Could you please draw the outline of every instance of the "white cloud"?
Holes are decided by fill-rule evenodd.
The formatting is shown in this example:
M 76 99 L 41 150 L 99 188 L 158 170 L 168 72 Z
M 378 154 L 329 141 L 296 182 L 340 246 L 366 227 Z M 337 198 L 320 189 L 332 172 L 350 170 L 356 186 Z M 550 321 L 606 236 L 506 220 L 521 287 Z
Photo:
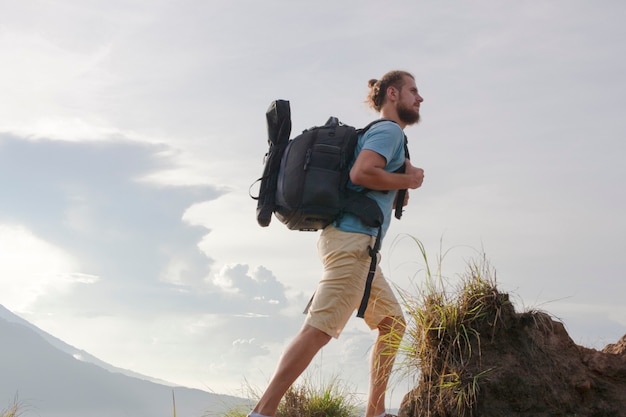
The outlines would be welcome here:
M 19 312 L 27 311 L 39 297 L 54 294 L 65 294 L 78 284 L 92 284 L 98 281 L 98 277 L 80 272 L 80 265 L 70 254 L 35 235 L 23 226 L 8 224 L 0 224 L 0 303 L 13 310 Z
M 285 294 L 286 289 L 284 285 L 276 279 L 272 272 L 261 266 L 256 268 L 250 272 L 249 265 L 237 264 L 235 265 L 225 265 L 215 276 L 213 280 L 213 284 L 220 289 L 228 294 L 233 294 L 243 299 L 242 307 L 247 304 L 246 308 L 251 309 L 260 308 L 262 309 L 254 313 L 270 311 L 286 307 L 287 301 Z M 248 312 L 251 310 L 243 310 Z
M 238 188 L 213 200 L 193 205 L 186 210 L 182 220 L 189 224 L 204 227 L 208 231 L 199 244 L 199 248 L 208 256 L 217 260 L 215 268 L 219 271 L 225 265 L 244 263 L 248 265 L 261 265 L 272 272 L 286 287 L 302 289 L 311 294 L 322 272 L 321 264 L 318 259 L 316 245 L 319 233 L 290 231 L 274 217 L 269 227 L 264 228 L 259 226 L 255 218 L 256 202 L 249 197 L 247 188 Z M 308 267 L 302 268 L 304 262 Z
M 161 280 L 164 282 L 181 286 L 188 286 L 197 287 L 202 280 L 203 277 L 194 276 L 192 262 L 184 256 L 179 256 L 173 255 L 161 273 Z
M 229 353 L 233 356 L 236 356 L 235 360 L 240 360 L 243 358 L 252 358 L 258 356 L 266 355 L 269 353 L 269 349 L 259 346 L 255 339 L 251 338 L 252 339 L 237 339 L 232 342 L 232 349 Z
M 243 270 L 243 274 L 247 273 L 247 266 L 240 265 L 230 266 L 227 265 L 220 271 L 216 275 L 213 281 L 215 285 L 224 291 L 237 294 L 241 292 L 241 288 L 237 285 L 236 280 L 231 277 L 234 268 L 235 269 Z M 238 280 L 241 282 L 242 280 Z

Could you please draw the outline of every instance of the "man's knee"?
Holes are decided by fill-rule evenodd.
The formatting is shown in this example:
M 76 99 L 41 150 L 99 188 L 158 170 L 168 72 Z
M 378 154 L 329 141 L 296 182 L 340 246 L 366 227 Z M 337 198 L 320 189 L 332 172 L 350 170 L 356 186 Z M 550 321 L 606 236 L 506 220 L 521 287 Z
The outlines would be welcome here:
M 403 316 L 395 317 L 388 316 L 383 319 L 378 325 L 378 329 L 381 334 L 392 334 L 401 338 L 404 334 L 406 328 L 406 324 L 405 320 Z
M 303 338 L 304 338 L 312 344 L 320 348 L 326 345 L 330 341 L 332 337 L 323 331 L 316 328 L 310 325 L 304 325 L 301 330 L 301 334 Z

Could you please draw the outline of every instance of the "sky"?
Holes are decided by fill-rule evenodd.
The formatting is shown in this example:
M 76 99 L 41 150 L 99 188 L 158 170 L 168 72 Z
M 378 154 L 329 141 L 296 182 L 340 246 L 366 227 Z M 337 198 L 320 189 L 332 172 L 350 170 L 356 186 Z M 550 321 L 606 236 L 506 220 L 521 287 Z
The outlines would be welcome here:
M 450 291 L 474 259 L 488 258 L 501 291 L 510 293 L 518 311 L 543 310 L 564 323 L 575 343 L 599 349 L 626 334 L 626 255 L 626 167 L 623 160 L 626 149 L 626 52 L 626 4 L 618 0 L 595 2 L 577 0 L 440 2 L 347 0 L 343 1 L 117 0 L 0 0 L 0 304 L 46 331 L 114 365 L 190 387 L 237 395 L 265 386 L 283 349 L 303 323 L 302 311 L 322 272 L 316 249 L 317 233 L 289 231 L 275 218 L 267 229 L 257 225 L 250 187 L 262 172 L 267 143 L 265 112 L 274 99 L 290 100 L 294 135 L 333 116 L 352 126 L 363 126 L 379 116 L 366 107 L 367 81 L 395 68 L 412 71 L 423 98 L 420 124 L 406 128 L 413 164 L 426 170 L 424 185 L 413 192 L 402 221 L 393 221 L 383 246 L 382 270 L 398 291 L 417 294 L 424 281 L 425 262 L 414 240 L 422 241 L 431 267 L 439 267 Z M 314 361 L 306 377 L 320 381 L 337 376 L 361 395 L 366 389 L 368 356 L 375 336 L 360 319 L 353 318 L 340 338 L 331 342 Z M 395 406 L 412 385 L 411 379 L 397 377 L 390 395 Z

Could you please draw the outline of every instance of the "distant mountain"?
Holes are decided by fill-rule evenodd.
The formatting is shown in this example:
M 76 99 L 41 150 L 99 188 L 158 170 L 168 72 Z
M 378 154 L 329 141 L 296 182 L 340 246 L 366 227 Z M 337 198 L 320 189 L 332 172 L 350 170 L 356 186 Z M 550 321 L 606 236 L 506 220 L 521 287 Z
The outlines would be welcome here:
M 171 386 L 128 375 L 129 371 L 122 371 L 103 362 L 83 351 L 66 344 L 15 315 L 0 305 L 0 410 L 8 406 L 16 395 L 26 406 L 24 416 L 57 417 L 164 417 L 173 415 L 172 392 L 175 396 L 177 417 L 201 417 L 237 404 L 242 404 L 244 400 L 228 396 L 215 394 L 195 389 Z M 88 358 L 88 362 L 75 359 L 74 354 L 80 354 L 83 359 Z
M 19 324 L 29 328 L 37 333 L 46 341 L 54 347 L 76 358 L 80 358 L 81 361 L 94 364 L 106 370 L 123 374 L 129 376 L 134 377 L 169 386 L 175 386 L 177 385 L 163 380 L 158 379 L 125 369 L 116 367 L 101 360 L 85 351 L 68 344 L 44 331 L 27 321 L 13 313 L 0 304 L 0 320 L 4 319 L 9 322 Z

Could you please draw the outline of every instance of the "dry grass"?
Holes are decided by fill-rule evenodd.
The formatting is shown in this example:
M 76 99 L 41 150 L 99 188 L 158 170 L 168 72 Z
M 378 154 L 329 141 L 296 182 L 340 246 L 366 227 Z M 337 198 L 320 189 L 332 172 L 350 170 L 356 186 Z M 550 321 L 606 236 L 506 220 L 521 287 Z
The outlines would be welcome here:
M 280 405 L 277 413 L 277 417 L 352 417 L 358 415 L 356 406 L 357 400 L 355 395 L 344 382 L 336 378 L 332 378 L 329 382 L 323 383 L 319 386 L 315 386 L 308 380 L 304 380 L 304 382 L 289 389 Z
M 480 362 L 481 348 L 481 336 L 493 336 L 496 328 L 500 325 L 502 308 L 511 307 L 507 294 L 500 294 L 496 288 L 496 274 L 483 255 L 476 261 L 469 262 L 467 271 L 460 276 L 456 284 L 452 284 L 441 275 L 441 257 L 433 275 L 423 245 L 416 240 L 423 259 L 426 264 L 425 275 L 419 287 L 410 292 L 402 291 L 401 295 L 408 317 L 407 330 L 401 346 L 401 356 L 400 369 L 404 376 L 414 376 L 419 382 L 420 395 L 418 400 L 421 416 L 449 415 L 451 411 L 458 417 L 471 417 L 477 400 L 481 379 L 487 377 L 491 370 L 472 371 L 468 365 L 471 359 Z
M 17 417 L 22 416 L 25 411 L 27 407 L 23 402 L 19 400 L 18 396 L 16 395 L 11 403 L 7 408 L 0 410 L 0 417 Z
M 321 382 L 317 385 L 312 382 L 310 378 L 304 377 L 287 391 L 277 410 L 276 417 L 355 417 L 359 415 L 358 406 L 358 399 L 356 395 L 345 382 L 335 377 L 325 382 Z M 220 417 L 246 417 L 250 410 L 249 406 L 230 408 L 216 415 Z M 260 396 L 258 390 L 248 386 L 246 397 L 256 402 Z

